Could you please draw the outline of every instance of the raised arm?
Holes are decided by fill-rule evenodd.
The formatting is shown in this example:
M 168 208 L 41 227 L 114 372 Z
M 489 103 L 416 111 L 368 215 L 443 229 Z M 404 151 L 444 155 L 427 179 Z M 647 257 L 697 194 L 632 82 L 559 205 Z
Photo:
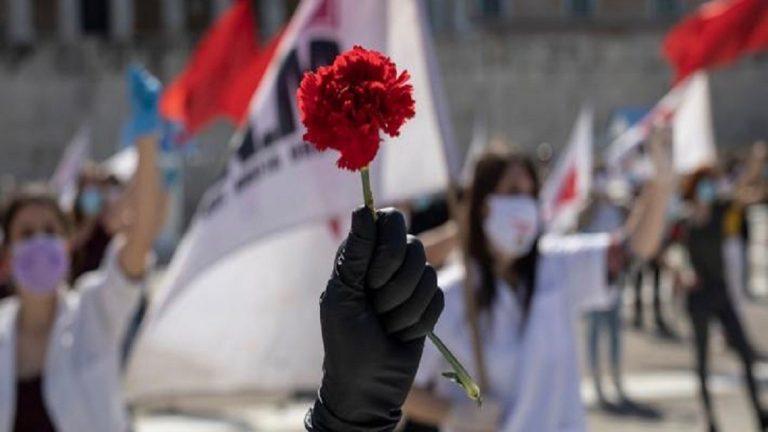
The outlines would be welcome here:
M 669 128 L 659 128 L 652 133 L 649 144 L 650 155 L 655 169 L 655 175 L 644 187 L 633 207 L 626 228 L 630 250 L 634 255 L 642 260 L 648 260 L 655 256 L 661 244 L 665 229 L 667 208 L 674 188 L 674 175 L 671 152 L 669 151 L 671 144 L 671 134 Z
M 751 153 L 746 163 L 746 168 L 736 181 L 734 195 L 734 200 L 736 205 L 743 206 L 749 205 L 759 201 L 765 198 L 765 190 L 761 184 L 762 175 L 768 161 L 768 144 L 762 140 L 754 144 L 751 150 Z
M 131 124 L 131 134 L 135 139 L 138 155 L 138 166 L 133 182 L 133 215 L 131 223 L 126 232 L 126 242 L 120 253 L 119 261 L 125 275 L 131 278 L 139 278 L 144 275 L 147 259 L 157 234 L 158 221 L 163 213 L 163 194 L 158 167 L 158 146 L 160 123 L 157 107 L 161 87 L 159 82 L 146 71 L 133 67 L 129 73 L 129 88 L 133 118 Z

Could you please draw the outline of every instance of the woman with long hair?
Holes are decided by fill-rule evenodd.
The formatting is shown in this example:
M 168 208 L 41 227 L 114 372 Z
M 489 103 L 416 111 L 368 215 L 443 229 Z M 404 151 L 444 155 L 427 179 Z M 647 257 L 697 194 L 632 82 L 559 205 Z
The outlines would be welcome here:
M 586 427 L 579 389 L 579 376 L 573 325 L 576 304 L 596 289 L 604 288 L 618 267 L 614 257 L 625 249 L 642 259 L 653 256 L 661 240 L 667 201 L 672 187 L 671 167 L 665 150 L 667 135 L 656 133 L 651 150 L 658 173 L 646 187 L 630 218 L 633 222 L 623 237 L 603 233 L 562 236 L 542 236 L 542 223 L 537 201 L 539 186 L 533 162 L 524 155 L 494 152 L 484 155 L 477 163 L 467 205 L 465 252 L 471 267 L 442 275 L 441 286 L 445 293 L 445 309 L 436 329 L 461 359 L 468 359 L 470 371 L 480 370 L 474 359 L 467 309 L 472 305 L 479 312 L 477 318 L 487 379 L 484 390 L 487 401 L 482 410 L 469 409 L 463 395 L 439 377 L 445 366 L 436 351 L 426 348 L 416 379 L 416 384 L 405 406 L 406 415 L 413 421 L 446 430 L 530 432 L 583 431 Z M 471 285 L 471 305 L 465 302 L 465 280 Z
M 55 197 L 41 187 L 31 186 L 24 188 L 10 199 L 2 218 L 3 239 L 2 251 L 10 263 L 13 295 L 0 302 L 0 432 L 96 432 L 129 430 L 120 387 L 120 348 L 130 320 L 139 301 L 147 272 L 148 259 L 157 231 L 157 219 L 161 213 L 162 188 L 157 167 L 157 154 L 159 118 L 157 114 L 158 82 L 146 72 L 134 69 L 130 77 L 133 111 L 132 131 L 136 137 L 139 160 L 135 182 L 140 199 L 132 203 L 133 216 L 129 227 L 109 245 L 101 269 L 77 280 L 73 289 L 69 289 L 67 279 L 71 261 L 71 227 L 68 219 Z

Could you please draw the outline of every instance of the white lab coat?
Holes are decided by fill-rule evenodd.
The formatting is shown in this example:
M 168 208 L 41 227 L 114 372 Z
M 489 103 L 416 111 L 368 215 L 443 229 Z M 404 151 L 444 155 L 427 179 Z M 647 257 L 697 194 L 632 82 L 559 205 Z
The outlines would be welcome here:
M 563 237 L 546 237 L 539 242 L 540 254 L 537 271 L 537 284 L 528 319 L 521 333 L 521 308 L 511 289 L 498 280 L 497 299 L 490 314 L 483 314 L 480 324 L 489 383 L 484 394 L 502 404 L 502 416 L 498 430 L 505 432 L 582 432 L 586 430 L 585 414 L 579 391 L 580 378 L 574 331 L 574 323 L 580 303 L 595 295 L 601 295 L 607 283 L 607 250 L 611 240 L 607 234 L 583 234 Z M 463 270 L 450 269 L 440 275 L 440 286 L 445 292 L 445 308 L 434 330 L 468 367 L 469 371 L 476 370 L 468 329 L 464 321 Z M 431 385 L 437 395 L 457 403 L 464 401 L 466 396 L 454 385 L 441 378 L 440 374 L 448 368 L 437 350 L 427 343 L 415 383 L 422 388 Z
M 101 269 L 83 276 L 77 282 L 75 291 L 60 292 L 56 318 L 50 338 L 43 376 L 43 396 L 49 416 L 58 432 L 125 432 L 128 428 L 128 420 L 121 392 L 120 365 L 120 349 L 124 334 L 140 299 L 142 282 L 126 279 L 118 263 L 117 254 L 122 241 L 115 241 L 110 246 Z M 16 374 L 16 327 L 19 305 L 18 298 L 12 297 L 0 302 L 0 432 L 12 432 L 15 413 L 17 379 Z

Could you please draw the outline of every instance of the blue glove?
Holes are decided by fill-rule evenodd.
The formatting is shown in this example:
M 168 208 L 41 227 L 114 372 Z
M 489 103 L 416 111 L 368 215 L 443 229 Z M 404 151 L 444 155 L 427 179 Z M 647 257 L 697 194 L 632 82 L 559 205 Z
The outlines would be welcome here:
M 160 132 L 162 122 L 158 111 L 159 99 L 162 88 L 161 83 L 145 69 L 136 65 L 129 67 L 127 78 L 131 109 L 131 116 L 128 126 L 128 133 L 131 142 L 140 137 Z

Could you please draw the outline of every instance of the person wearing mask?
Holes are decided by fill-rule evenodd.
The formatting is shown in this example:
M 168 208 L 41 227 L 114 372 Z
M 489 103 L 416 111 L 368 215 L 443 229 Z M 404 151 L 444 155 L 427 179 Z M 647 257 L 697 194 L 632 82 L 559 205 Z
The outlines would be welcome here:
M 155 220 L 160 209 L 162 190 L 157 165 L 157 100 L 160 84 L 145 71 L 133 69 L 130 75 L 134 116 L 133 125 L 139 157 L 135 181 L 136 192 L 142 199 L 133 204 L 135 213 L 127 230 L 112 241 L 100 269 L 79 279 L 74 290 L 65 289 L 70 264 L 68 219 L 55 198 L 42 187 L 28 186 L 11 199 L 3 217 L 3 253 L 10 257 L 14 294 L 0 303 L 0 432 L 116 432 L 130 429 L 120 391 L 119 346 L 147 275 L 147 261 L 156 231 Z M 350 233 L 337 252 L 332 273 L 320 300 L 320 318 L 324 349 L 323 378 L 314 404 L 304 419 L 307 431 L 362 432 L 392 431 L 401 420 L 401 408 L 409 392 L 421 358 L 426 335 L 433 329 L 444 307 L 443 292 L 438 288 L 436 273 L 426 262 L 424 248 L 418 240 L 406 235 L 405 217 L 395 210 L 379 210 L 376 219 L 368 208 L 362 207 L 353 212 Z
M 613 258 L 626 248 L 638 257 L 647 259 L 655 254 L 663 231 L 667 201 L 672 187 L 672 171 L 667 148 L 668 134 L 656 133 L 651 152 L 658 173 L 647 185 L 630 218 L 638 221 L 629 232 L 620 236 L 605 233 L 564 236 L 543 236 L 537 199 L 538 183 L 533 164 L 528 157 L 512 154 L 487 153 L 478 161 L 468 199 L 466 252 L 471 264 L 468 272 L 462 269 L 441 275 L 441 286 L 445 293 L 445 311 L 435 330 L 461 359 L 468 359 L 468 369 L 485 378 L 483 409 L 477 410 L 470 406 L 462 393 L 440 379 L 446 365 L 436 351 L 427 346 L 416 379 L 416 383 L 405 405 L 405 413 L 412 422 L 452 431 L 558 432 L 586 430 L 585 416 L 579 392 L 580 377 L 574 337 L 575 307 L 597 289 L 601 291 L 620 268 Z M 480 356 L 474 356 L 467 310 L 474 306 L 478 312 L 477 323 L 483 344 Z M 473 289 L 466 293 L 465 278 Z M 484 358 L 484 365 L 474 361 L 476 357 Z
M 73 210 L 74 228 L 72 239 L 73 256 L 70 277 L 70 281 L 74 281 L 87 272 L 95 270 L 100 266 L 109 244 L 114 236 L 122 227 L 120 215 L 120 201 L 123 191 L 123 186 L 117 178 L 108 174 L 103 168 L 94 164 L 86 166 L 79 178 L 75 206 Z
M 624 269 L 620 275 L 608 284 L 608 290 L 585 307 L 585 314 L 587 325 L 587 350 L 588 364 L 598 402 L 600 408 L 609 411 L 618 411 L 634 406 L 624 391 L 621 366 L 621 286 L 624 281 Z M 594 186 L 588 205 L 581 214 L 579 220 L 579 231 L 583 233 L 620 233 L 626 224 L 627 214 L 624 208 L 616 203 L 616 197 L 610 194 L 610 189 L 615 183 L 603 168 L 597 168 L 594 177 Z M 609 402 L 603 390 L 602 379 L 603 375 L 600 365 L 600 347 L 603 336 L 608 337 L 610 360 L 610 370 L 619 400 L 618 406 Z
M 136 187 L 142 199 L 133 203 L 134 216 L 126 233 L 112 240 L 101 269 L 79 279 L 72 290 L 67 288 L 67 276 L 70 269 L 70 228 L 68 219 L 55 198 L 39 187 L 31 186 L 19 191 L 9 202 L 2 219 L 4 236 L 2 250 L 10 263 L 13 295 L 0 303 L 0 432 L 89 432 L 124 431 L 128 429 L 128 421 L 121 394 L 119 363 L 121 340 L 139 299 L 147 272 L 147 264 L 156 231 L 154 222 L 159 212 L 161 185 L 157 165 L 158 126 L 157 104 L 160 83 L 145 71 L 133 68 L 130 73 L 129 82 L 133 115 L 132 127 L 139 156 L 136 178 Z
M 725 228 L 724 222 L 729 208 L 746 205 L 764 198 L 765 191 L 759 187 L 755 188 L 767 159 L 768 149 L 764 143 L 759 143 L 753 147 L 749 166 L 733 187 L 732 197 L 723 196 L 718 190 L 720 179 L 718 171 L 708 168 L 698 170 L 686 179 L 683 195 L 687 205 L 687 217 L 683 224 L 683 244 L 686 250 L 692 276 L 688 278 L 687 308 L 694 334 L 696 371 L 699 379 L 701 399 L 709 430 L 713 432 L 718 430 L 708 383 L 709 371 L 709 357 L 708 350 L 710 321 L 719 321 L 729 344 L 737 353 L 742 363 L 748 394 L 760 431 L 768 430 L 768 414 L 762 406 L 753 370 L 755 352 L 748 338 L 727 286 L 723 255 L 723 248 Z

